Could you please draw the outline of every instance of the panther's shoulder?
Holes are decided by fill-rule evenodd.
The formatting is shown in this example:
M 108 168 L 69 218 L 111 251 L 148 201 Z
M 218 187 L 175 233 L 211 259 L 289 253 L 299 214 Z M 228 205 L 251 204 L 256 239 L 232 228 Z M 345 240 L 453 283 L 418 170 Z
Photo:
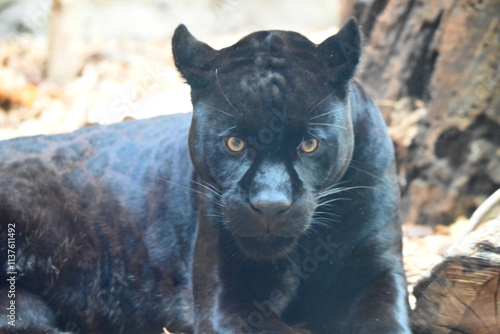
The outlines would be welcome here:
M 123 205 L 136 209 L 141 206 L 153 186 L 159 186 L 159 177 L 166 179 L 174 179 L 176 183 L 188 184 L 191 171 L 187 145 L 187 136 L 191 114 L 177 114 L 142 120 L 132 120 L 105 126 L 90 126 L 71 133 L 45 136 L 24 137 L 0 142 L 0 183 L 16 192 L 21 185 L 26 184 L 29 190 L 43 188 L 57 180 L 60 189 L 66 192 L 89 188 L 94 195 L 106 189 L 107 195 L 115 197 L 121 201 Z

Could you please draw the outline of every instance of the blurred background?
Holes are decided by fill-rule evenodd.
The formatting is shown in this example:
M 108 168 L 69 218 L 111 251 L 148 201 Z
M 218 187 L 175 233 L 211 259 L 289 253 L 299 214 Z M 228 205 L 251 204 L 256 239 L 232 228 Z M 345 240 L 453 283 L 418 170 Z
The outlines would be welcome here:
M 163 114 L 190 111 L 189 88 L 182 83 L 173 65 L 170 42 L 173 31 L 180 23 L 184 23 L 196 37 L 218 48 L 230 45 L 251 31 L 269 29 L 296 30 L 319 40 L 335 32 L 338 25 L 338 1 L 310 0 L 305 7 L 303 1 L 191 0 L 18 0 L 0 0 L 0 140 L 14 137 L 67 132 L 88 124 L 118 122 L 128 117 L 143 118 Z M 152 98 L 142 102 L 148 104 L 139 111 L 137 103 L 147 97 Z

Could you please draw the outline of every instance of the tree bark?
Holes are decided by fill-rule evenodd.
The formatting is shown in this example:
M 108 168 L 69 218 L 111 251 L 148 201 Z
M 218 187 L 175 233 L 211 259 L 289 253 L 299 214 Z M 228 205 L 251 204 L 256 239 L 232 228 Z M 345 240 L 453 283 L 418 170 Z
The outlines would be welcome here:
M 341 0 L 340 9 L 340 22 L 343 23 L 351 17 L 355 17 L 357 20 L 366 38 L 369 38 L 372 30 L 377 20 L 377 18 L 385 8 L 389 0 Z
M 364 61 L 358 75 L 359 79 L 371 95 L 376 99 L 387 122 L 396 147 L 403 199 L 402 216 L 406 221 L 431 225 L 452 223 L 459 215 L 469 216 L 484 199 L 500 187 L 500 0 L 494 0 L 364 0 L 358 0 L 352 10 L 367 35 L 367 44 L 364 51 Z

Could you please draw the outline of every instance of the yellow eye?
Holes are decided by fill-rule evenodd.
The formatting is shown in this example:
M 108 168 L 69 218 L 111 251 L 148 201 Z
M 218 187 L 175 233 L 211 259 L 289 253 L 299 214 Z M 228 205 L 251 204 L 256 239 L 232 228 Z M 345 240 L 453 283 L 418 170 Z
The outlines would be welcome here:
M 317 139 L 313 138 L 309 138 L 302 141 L 302 142 L 300 145 L 300 149 L 305 153 L 310 153 L 314 152 L 317 148 L 318 147 L 318 143 Z
M 242 151 L 245 147 L 245 143 L 240 139 L 235 137 L 229 137 L 226 141 L 227 146 L 230 150 L 234 152 L 238 152 Z

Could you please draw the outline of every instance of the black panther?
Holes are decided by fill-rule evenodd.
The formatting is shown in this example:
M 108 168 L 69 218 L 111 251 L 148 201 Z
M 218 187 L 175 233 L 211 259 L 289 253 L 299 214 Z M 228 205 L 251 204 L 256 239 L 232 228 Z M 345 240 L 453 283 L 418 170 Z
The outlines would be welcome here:
M 262 31 L 248 35 L 232 46 L 217 51 L 194 38 L 182 24 L 176 30 L 172 41 L 175 64 L 191 88 L 193 112 L 105 126 L 91 126 L 69 134 L 14 139 L 0 143 L 0 260 L 2 265 L 0 300 L 5 316 L 0 318 L 0 333 L 161 333 L 164 328 L 177 333 L 316 333 L 409 333 L 406 285 L 401 252 L 401 230 L 397 214 L 398 194 L 392 145 L 379 111 L 353 78 L 360 56 L 360 34 L 355 20 L 350 20 L 337 34 L 316 45 L 296 32 Z

